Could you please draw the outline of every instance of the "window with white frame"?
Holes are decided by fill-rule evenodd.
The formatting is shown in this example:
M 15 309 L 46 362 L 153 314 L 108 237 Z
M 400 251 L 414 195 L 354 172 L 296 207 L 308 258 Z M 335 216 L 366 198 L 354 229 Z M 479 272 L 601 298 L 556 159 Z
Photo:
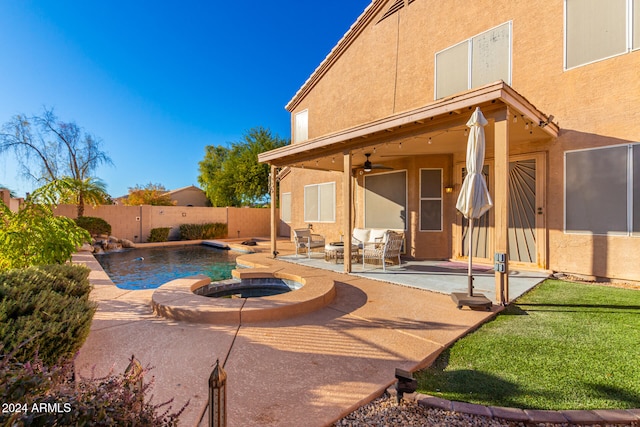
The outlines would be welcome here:
M 565 70 L 626 53 L 632 50 L 640 48 L 640 0 L 565 0 Z
M 286 193 L 282 193 L 280 201 L 280 208 L 281 220 L 286 223 L 291 223 L 291 192 Z
M 420 231 L 442 231 L 442 212 L 443 208 L 442 197 L 442 169 L 420 169 Z
M 389 172 L 372 174 L 364 176 L 364 226 L 367 228 L 383 228 L 395 230 L 406 230 L 407 208 L 407 171 L 395 171 Z
M 600 148 L 565 152 L 565 232 L 570 233 L 579 233 L 601 235 L 640 235 L 640 144 L 631 144 Z
M 304 222 L 335 222 L 336 197 L 335 182 L 309 185 L 304 187 Z
M 501 80 L 511 85 L 511 57 L 512 23 L 508 22 L 499 26 L 477 35 L 442 51 L 436 53 L 435 64 L 435 98 L 439 99 L 459 92 Z
M 308 139 L 308 110 L 304 110 L 295 114 L 294 119 L 294 142 L 300 142 L 304 141 Z
M 632 12 L 632 28 L 631 32 L 632 36 L 632 50 L 640 49 L 640 0 L 633 0 L 633 3 L 631 4 Z

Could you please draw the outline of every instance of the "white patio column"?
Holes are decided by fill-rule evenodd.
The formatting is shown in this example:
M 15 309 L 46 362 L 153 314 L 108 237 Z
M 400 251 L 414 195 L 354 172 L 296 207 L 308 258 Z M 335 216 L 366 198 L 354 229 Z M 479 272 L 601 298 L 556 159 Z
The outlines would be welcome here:
M 270 165 L 270 183 L 269 183 L 271 202 L 271 223 L 270 230 L 271 248 L 271 252 L 275 258 L 275 256 L 277 249 L 277 231 L 278 221 L 276 208 L 277 196 L 277 169 L 274 165 Z
M 496 253 L 503 253 L 508 254 L 509 198 L 509 126 L 510 120 L 507 119 L 511 116 L 508 106 L 503 113 L 497 116 L 494 126 L 494 133 L 495 137 L 494 144 L 494 195 L 493 199 L 494 205 L 494 249 Z M 495 280 L 496 302 L 501 304 L 509 302 L 509 285 L 508 281 L 509 265 L 508 256 L 505 263 L 505 273 L 495 271 Z
M 352 242 L 352 208 L 351 204 L 353 191 L 352 178 L 351 180 L 352 159 L 350 151 L 346 150 L 343 154 L 343 170 L 344 168 L 342 185 L 343 191 L 342 216 L 342 220 L 344 231 L 344 272 L 349 274 L 352 270 L 351 250 Z

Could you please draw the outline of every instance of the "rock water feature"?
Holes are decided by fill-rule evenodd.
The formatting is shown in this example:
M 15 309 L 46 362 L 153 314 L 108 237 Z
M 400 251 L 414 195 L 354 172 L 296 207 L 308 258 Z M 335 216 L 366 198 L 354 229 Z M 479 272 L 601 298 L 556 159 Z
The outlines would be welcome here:
M 101 236 L 92 236 L 92 243 L 85 243 L 80 249 L 80 251 L 91 252 L 95 254 L 99 254 L 109 252 L 119 251 L 123 249 L 134 248 L 135 244 L 131 241 L 126 239 L 120 239 L 114 236 L 99 235 Z

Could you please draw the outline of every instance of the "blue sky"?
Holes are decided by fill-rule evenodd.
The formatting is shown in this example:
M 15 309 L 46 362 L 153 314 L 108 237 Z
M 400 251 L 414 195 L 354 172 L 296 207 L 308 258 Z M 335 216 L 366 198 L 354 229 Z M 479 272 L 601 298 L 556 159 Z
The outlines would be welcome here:
M 173 189 L 197 184 L 198 162 L 203 159 L 205 145 L 221 145 L 241 140 L 243 133 L 255 126 L 264 126 L 283 138 L 290 138 L 290 117 L 284 106 L 372 0 L 274 1 L 215 2 L 189 0 L 178 2 L 154 1 L 112 1 L 20 0 L 0 2 L 0 50 L 3 60 L 0 69 L 0 123 L 6 123 L 16 114 L 41 114 L 43 106 L 52 107 L 62 121 L 72 121 L 102 140 L 104 149 L 114 162 L 114 166 L 102 167 L 95 174 L 106 182 L 108 192 L 114 196 L 125 195 L 130 187 L 151 182 Z M 0 157 L 0 183 L 22 196 L 34 186 L 18 177 L 13 158 L 3 153 Z

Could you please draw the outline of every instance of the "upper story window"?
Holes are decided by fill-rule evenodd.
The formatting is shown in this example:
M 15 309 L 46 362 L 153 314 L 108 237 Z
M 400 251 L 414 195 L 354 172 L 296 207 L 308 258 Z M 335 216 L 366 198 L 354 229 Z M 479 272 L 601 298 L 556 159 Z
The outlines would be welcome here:
M 294 143 L 300 142 L 304 141 L 308 139 L 308 110 L 304 110 L 295 114 L 294 119 Z
M 500 80 L 511 85 L 511 57 L 512 23 L 508 22 L 499 26 L 463 41 L 442 51 L 436 53 L 435 64 L 435 98 L 439 99 L 460 92 Z
M 565 0 L 565 70 L 615 56 L 640 48 L 640 0 Z

